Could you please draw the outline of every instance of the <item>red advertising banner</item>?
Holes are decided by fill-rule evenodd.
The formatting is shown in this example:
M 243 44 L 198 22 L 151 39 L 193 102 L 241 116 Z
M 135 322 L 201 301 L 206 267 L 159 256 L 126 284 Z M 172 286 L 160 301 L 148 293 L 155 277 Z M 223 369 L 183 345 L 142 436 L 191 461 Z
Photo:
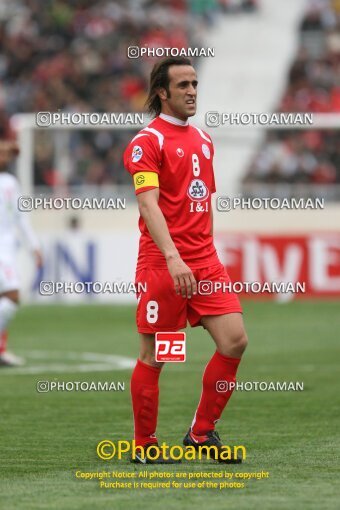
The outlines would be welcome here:
M 284 282 L 289 290 L 289 284 L 304 283 L 304 290 L 295 292 L 257 292 L 259 285 L 255 287 L 256 292 L 246 292 L 245 288 L 240 291 L 241 285 L 234 287 L 241 295 L 256 298 L 265 296 L 285 300 L 285 293 L 287 299 L 300 299 L 306 297 L 340 297 L 340 232 L 324 233 L 315 232 L 302 235 L 276 235 L 220 233 L 216 235 L 216 244 L 221 261 L 226 266 L 232 282 Z

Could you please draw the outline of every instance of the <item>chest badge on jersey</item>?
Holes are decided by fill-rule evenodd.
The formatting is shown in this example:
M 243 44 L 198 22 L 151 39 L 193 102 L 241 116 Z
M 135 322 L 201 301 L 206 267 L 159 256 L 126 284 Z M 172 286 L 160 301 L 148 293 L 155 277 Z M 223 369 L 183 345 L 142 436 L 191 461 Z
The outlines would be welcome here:
M 195 179 L 191 181 L 191 182 L 188 189 L 188 195 L 192 200 L 197 201 L 199 202 L 204 200 L 208 197 L 209 193 L 209 191 L 207 187 L 203 181 L 199 179 Z
M 183 149 L 179 148 L 177 148 L 176 153 L 178 156 L 179 157 L 183 158 L 182 157 L 184 156 L 184 152 Z
M 137 162 L 141 159 L 143 155 L 143 151 L 141 147 L 136 145 L 136 146 L 133 147 L 132 154 L 132 162 Z
M 211 155 L 210 156 L 210 151 L 209 147 L 205 144 L 202 144 L 202 151 L 204 155 L 207 159 L 210 159 Z

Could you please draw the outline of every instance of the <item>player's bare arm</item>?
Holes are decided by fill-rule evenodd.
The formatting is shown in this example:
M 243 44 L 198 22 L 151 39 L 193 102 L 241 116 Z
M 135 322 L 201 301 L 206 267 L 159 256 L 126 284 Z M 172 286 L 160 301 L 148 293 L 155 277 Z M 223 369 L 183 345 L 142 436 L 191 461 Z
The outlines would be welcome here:
M 159 189 L 157 188 L 137 195 L 138 204 L 140 213 L 146 224 L 152 238 L 165 257 L 170 274 L 173 279 L 175 288 L 177 294 L 181 293 L 183 297 L 190 297 L 197 292 L 197 283 L 191 270 L 181 258 L 177 249 L 170 235 L 166 221 L 162 212 L 158 204 L 159 196 Z

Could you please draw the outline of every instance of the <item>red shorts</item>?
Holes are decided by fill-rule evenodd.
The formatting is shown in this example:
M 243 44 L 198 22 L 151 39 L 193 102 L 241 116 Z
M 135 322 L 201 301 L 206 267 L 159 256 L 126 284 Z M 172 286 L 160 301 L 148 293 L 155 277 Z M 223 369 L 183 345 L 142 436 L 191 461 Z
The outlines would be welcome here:
M 167 269 L 144 268 L 136 272 L 136 284 L 145 284 L 147 290 L 138 294 L 138 303 L 136 317 L 138 333 L 144 333 L 153 334 L 159 331 L 175 331 L 185 328 L 188 320 L 192 327 L 199 326 L 202 316 L 229 314 L 238 312 L 242 314 L 242 309 L 236 293 L 222 289 L 214 290 L 211 294 L 209 285 L 201 283 L 200 292 L 188 299 L 176 294 L 173 280 Z M 199 287 L 199 282 L 221 282 L 226 284 L 230 282 L 230 277 L 221 263 L 208 268 L 192 270 Z

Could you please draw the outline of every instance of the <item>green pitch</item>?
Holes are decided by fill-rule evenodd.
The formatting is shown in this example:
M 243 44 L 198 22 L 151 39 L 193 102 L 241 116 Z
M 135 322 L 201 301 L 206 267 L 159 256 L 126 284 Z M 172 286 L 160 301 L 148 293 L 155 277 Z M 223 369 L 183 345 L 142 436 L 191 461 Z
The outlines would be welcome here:
M 102 365 L 103 354 L 136 358 L 139 342 L 134 331 L 134 307 L 85 306 L 37 306 L 23 308 L 11 326 L 10 349 L 27 357 L 28 365 L 35 373 L 17 373 L 8 369 L 0 369 L 1 419 L 1 469 L 0 473 L 1 493 L 0 507 L 7 510 L 36 509 L 78 510 L 143 508 L 147 510 L 162 509 L 190 510 L 199 506 L 204 509 L 233 508 L 238 510 L 309 509 L 339 509 L 338 478 L 339 417 L 338 404 L 340 315 L 338 302 L 304 302 L 284 304 L 244 303 L 246 324 L 250 343 L 239 372 L 239 381 L 303 381 L 305 390 L 301 392 L 235 392 L 217 429 L 228 445 L 246 445 L 248 460 L 241 466 L 228 466 L 227 472 L 249 472 L 270 471 L 269 479 L 247 481 L 245 489 L 160 489 L 154 490 L 100 489 L 98 480 L 82 481 L 75 478 L 75 471 L 141 471 L 145 466 L 134 466 L 126 461 L 101 461 L 96 455 L 96 444 L 102 440 L 131 439 L 132 425 L 129 395 L 130 369 L 98 371 L 88 366 L 92 363 Z M 171 445 L 180 444 L 193 416 L 200 392 L 202 370 L 213 351 L 213 344 L 202 328 L 187 329 L 187 362 L 166 367 L 161 378 L 161 403 L 158 432 L 159 439 Z M 121 381 L 126 383 L 126 392 L 62 392 L 38 393 L 35 386 L 39 380 L 56 381 Z M 152 471 L 222 471 L 223 466 L 207 460 L 195 463 L 185 462 L 175 467 L 147 467 Z M 88 361 L 84 353 L 98 354 Z

